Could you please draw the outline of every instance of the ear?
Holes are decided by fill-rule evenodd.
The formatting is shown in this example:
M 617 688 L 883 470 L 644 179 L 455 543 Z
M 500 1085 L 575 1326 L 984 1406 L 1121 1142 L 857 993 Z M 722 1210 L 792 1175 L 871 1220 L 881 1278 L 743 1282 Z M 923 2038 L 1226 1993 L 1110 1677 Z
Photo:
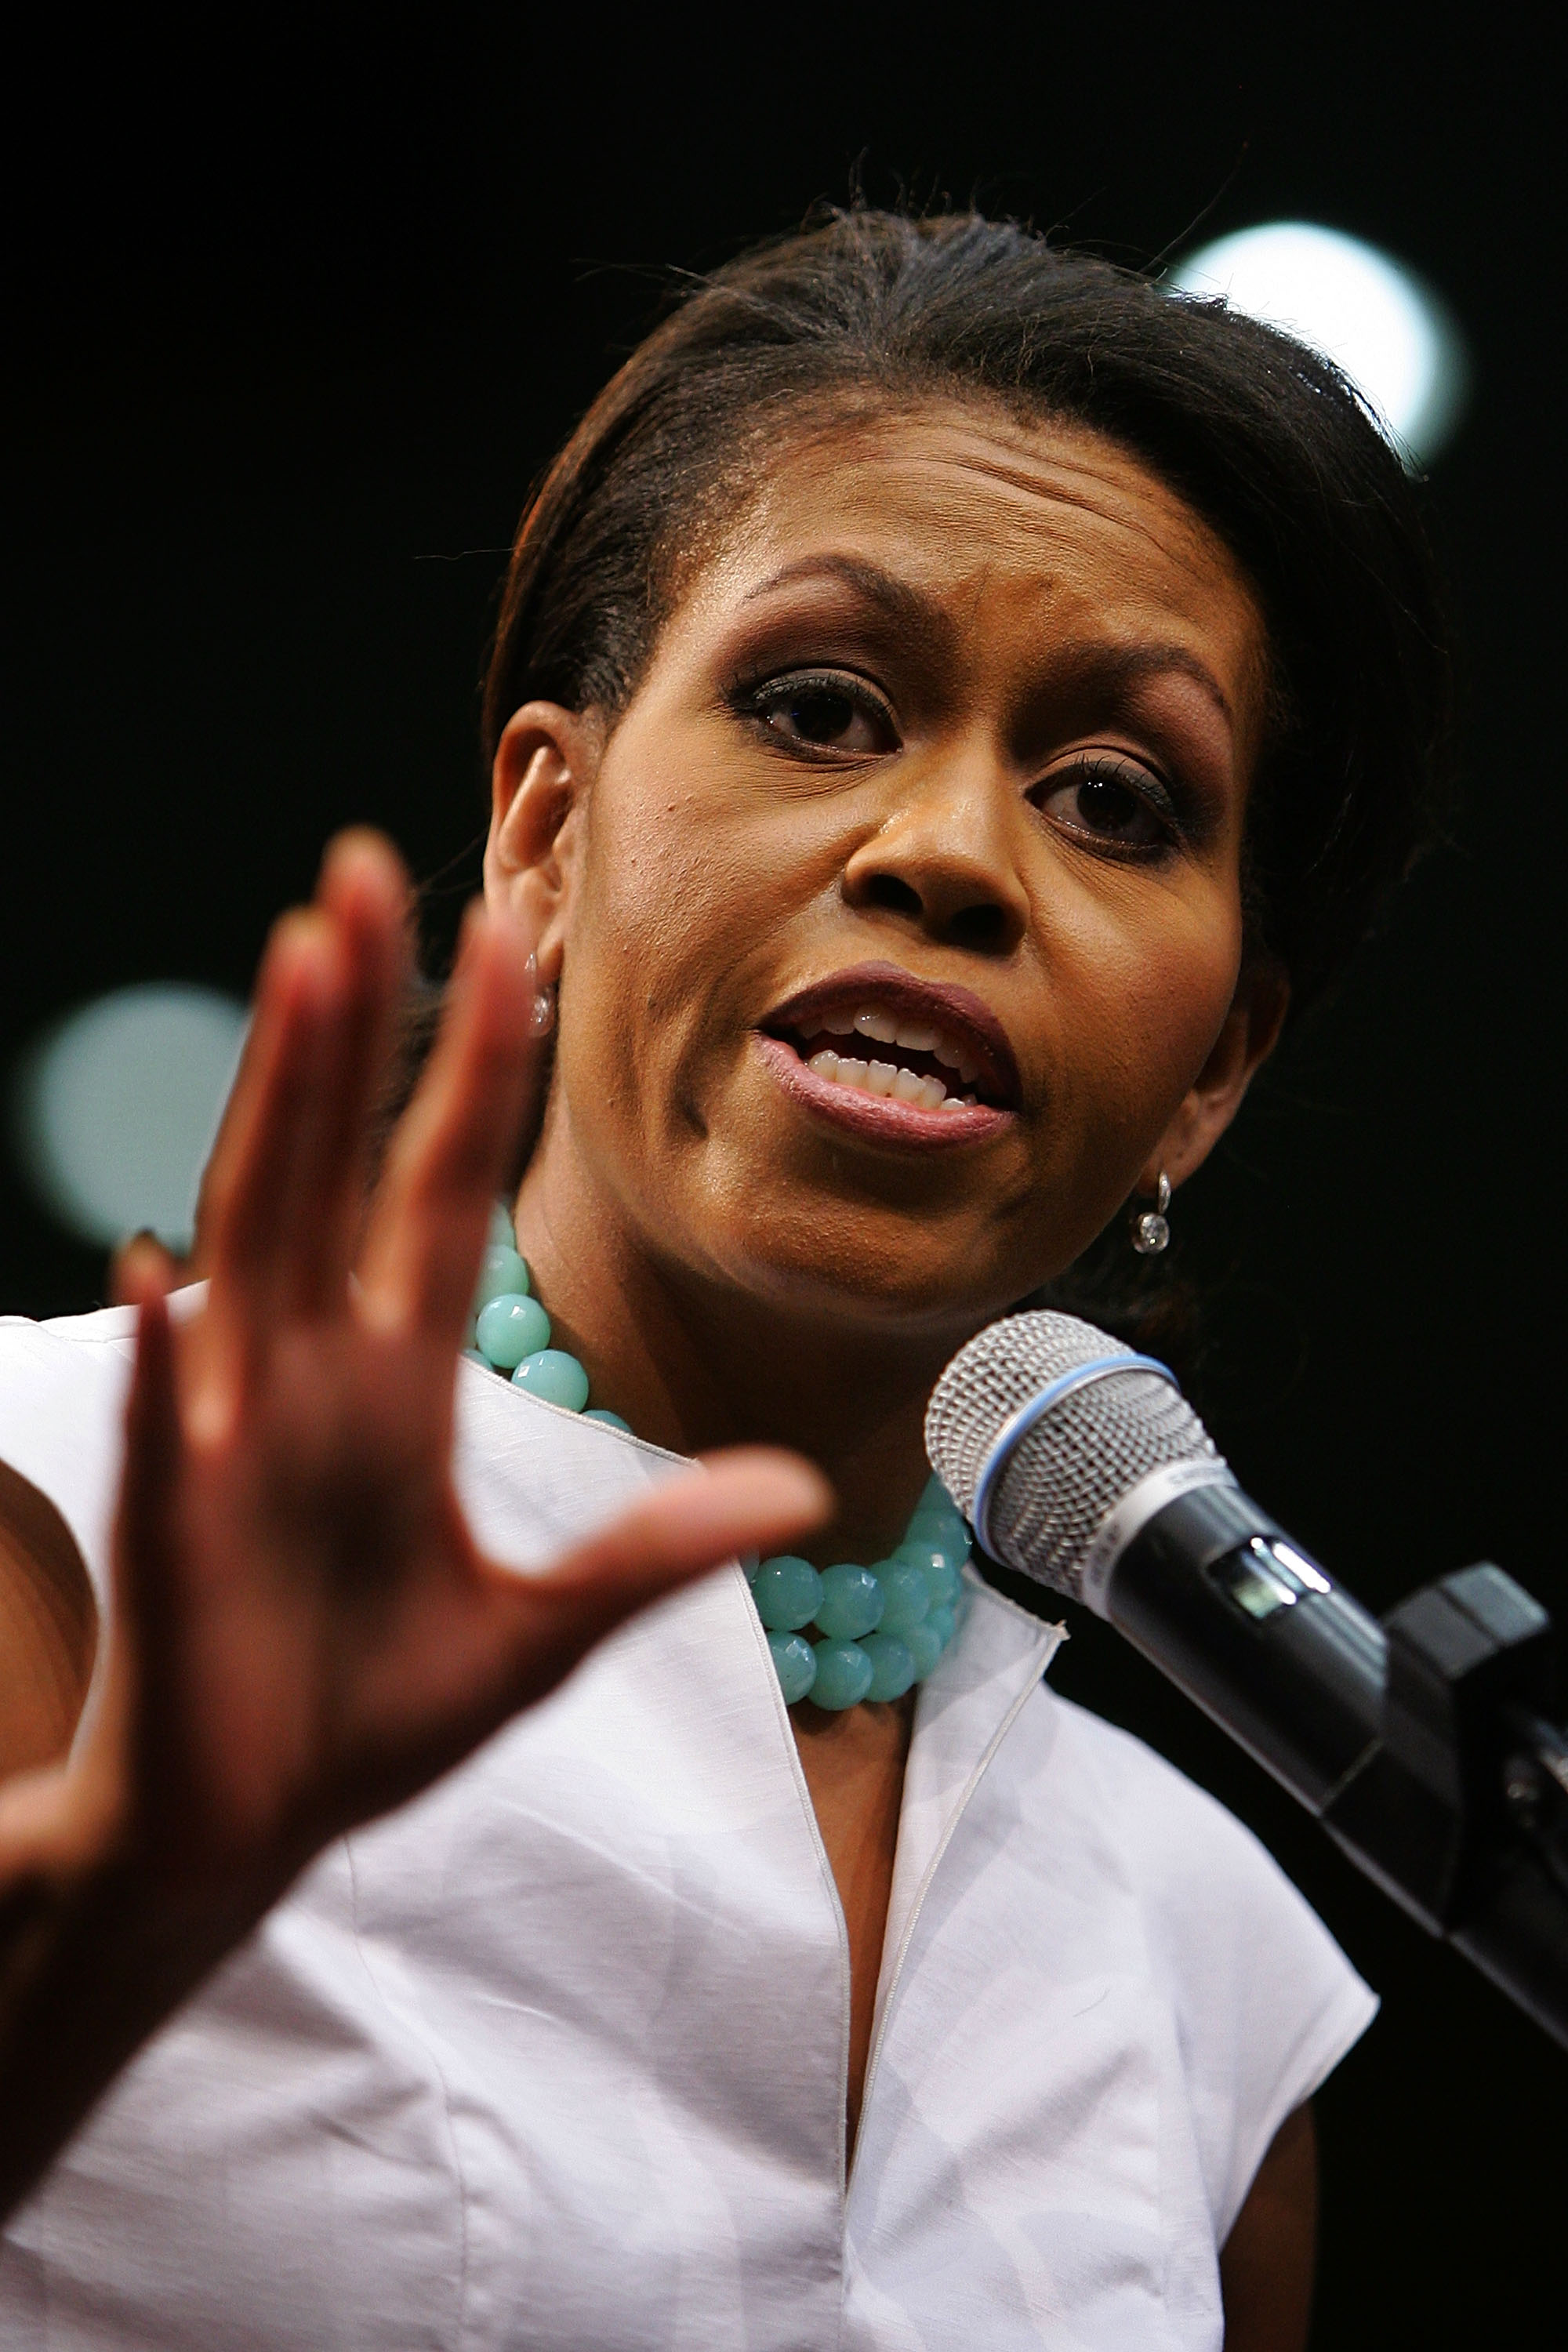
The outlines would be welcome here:
M 1253 1077 L 1277 1043 L 1289 1003 L 1289 983 L 1283 966 L 1273 957 L 1258 956 L 1245 963 L 1229 1012 L 1200 1074 L 1178 1108 L 1141 1175 L 1139 1192 L 1153 1197 L 1162 1170 L 1175 1188 L 1200 1167 L 1238 1111 Z
M 492 815 L 484 860 L 484 896 L 490 913 L 517 924 L 533 945 L 541 980 L 552 983 L 559 980 L 576 878 L 587 797 L 603 751 L 604 729 L 595 714 L 577 714 L 557 704 L 533 700 L 511 717 L 499 742 L 492 769 Z

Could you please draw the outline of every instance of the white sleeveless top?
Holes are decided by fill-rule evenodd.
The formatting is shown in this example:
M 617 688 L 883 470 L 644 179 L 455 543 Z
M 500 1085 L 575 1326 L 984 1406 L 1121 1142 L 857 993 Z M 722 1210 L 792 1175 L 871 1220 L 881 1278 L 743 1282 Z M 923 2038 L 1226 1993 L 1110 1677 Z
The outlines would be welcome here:
M 5 2352 L 718 2352 L 1218 2351 L 1223 2332 L 1216 2256 L 1274 2133 L 1363 2031 L 1376 2005 L 1314 1916 L 1246 1830 L 1140 1743 L 1051 1695 L 1041 1676 L 1062 1636 L 975 1583 L 959 1637 L 919 1696 L 859 2141 L 845 2166 L 848 1969 L 844 1922 L 768 1653 L 741 1570 L 731 1565 L 614 1635 L 559 1692 L 403 1811 L 339 1842 L 122 2076 L 0 2243 L 0 2345 Z M 670 1456 L 536 1402 L 468 1364 L 460 1371 L 458 1482 L 479 1539 L 525 1570 L 669 1470 Z M 47 1326 L 0 1323 L 0 1455 L 55 1499 L 102 1590 L 130 1323 L 113 1311 Z

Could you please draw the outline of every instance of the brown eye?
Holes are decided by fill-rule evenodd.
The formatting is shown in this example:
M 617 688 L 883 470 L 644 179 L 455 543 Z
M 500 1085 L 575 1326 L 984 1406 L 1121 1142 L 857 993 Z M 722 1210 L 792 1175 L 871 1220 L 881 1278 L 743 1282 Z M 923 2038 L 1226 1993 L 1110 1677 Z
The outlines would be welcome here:
M 1031 796 L 1042 812 L 1070 830 L 1107 844 L 1138 850 L 1169 845 L 1174 826 L 1156 803 L 1166 797 L 1162 787 L 1142 771 L 1115 762 L 1078 763 L 1068 774 L 1046 779 Z
M 751 710 L 775 734 L 799 749 L 823 749 L 852 756 L 896 749 L 897 736 L 890 714 L 879 697 L 858 680 L 840 675 L 798 676 L 772 681 L 748 698 Z

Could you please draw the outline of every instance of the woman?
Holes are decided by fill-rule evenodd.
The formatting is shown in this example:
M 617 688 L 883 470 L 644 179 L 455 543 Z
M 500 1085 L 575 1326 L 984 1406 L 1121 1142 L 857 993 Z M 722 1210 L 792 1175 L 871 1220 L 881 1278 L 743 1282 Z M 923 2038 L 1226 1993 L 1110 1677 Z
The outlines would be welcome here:
M 280 926 L 204 1209 L 211 1291 L 142 1305 L 115 1534 L 109 1529 L 132 1323 L 114 1315 L 7 1335 L 0 1427 L 34 1538 L 124 1598 L 73 1769 L 13 1800 L 9 1866 L 42 1888 L 11 2063 L 40 2151 L 137 2039 L 320 1853 L 257 1933 L 142 2054 L 11 2226 L 0 2341 L 85 2345 L 1300 2345 L 1313 2236 L 1310 2099 L 1373 2005 L 1307 1909 L 1238 1826 L 1142 1748 L 1054 1698 L 1040 1678 L 1058 1637 L 967 1571 L 951 1623 L 921 1435 L 931 1385 L 958 1346 L 1202 1166 L 1284 1024 L 1330 978 L 1411 854 L 1440 758 L 1446 669 L 1429 567 L 1400 466 L 1335 373 L 1272 332 L 985 221 L 853 215 L 747 257 L 693 292 L 611 383 L 545 480 L 519 535 L 486 698 L 494 800 L 484 884 L 438 1045 L 361 1228 L 363 1166 L 401 985 L 402 885 L 377 843 L 339 844 L 312 910 Z M 508 1210 L 536 1304 L 510 1258 L 452 1391 L 492 1192 L 538 1130 Z M 501 1735 L 613 1623 L 728 1551 L 804 1549 L 667 1597 Z M 673 1456 L 780 1442 L 826 1473 L 754 1455 L 666 1486 Z

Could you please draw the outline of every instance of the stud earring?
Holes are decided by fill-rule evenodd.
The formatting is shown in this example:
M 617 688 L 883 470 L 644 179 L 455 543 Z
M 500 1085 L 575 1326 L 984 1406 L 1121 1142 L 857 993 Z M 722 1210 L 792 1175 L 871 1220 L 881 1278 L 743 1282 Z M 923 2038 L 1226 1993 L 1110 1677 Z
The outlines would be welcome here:
M 1170 1228 L 1167 1213 L 1172 1194 L 1172 1188 L 1167 1174 L 1162 1169 L 1158 1178 L 1155 1203 L 1152 1210 L 1143 1210 L 1133 1216 L 1131 1237 L 1132 1248 L 1141 1255 L 1156 1255 L 1164 1251 L 1170 1241 Z

